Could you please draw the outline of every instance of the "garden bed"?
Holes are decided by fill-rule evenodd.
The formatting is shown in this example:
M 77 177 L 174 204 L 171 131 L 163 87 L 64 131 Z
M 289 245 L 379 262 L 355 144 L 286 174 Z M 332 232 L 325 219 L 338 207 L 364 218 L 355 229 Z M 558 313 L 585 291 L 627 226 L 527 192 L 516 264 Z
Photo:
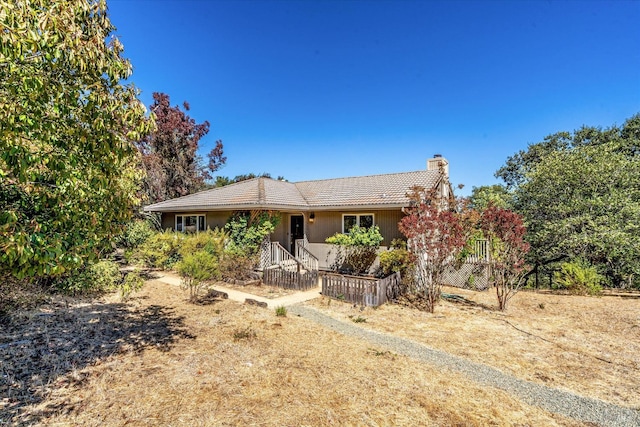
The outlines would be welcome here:
M 344 275 L 332 273 L 327 273 L 322 276 L 322 295 L 332 298 L 346 301 L 363 306 L 367 306 L 376 307 L 387 302 L 389 291 L 399 285 L 401 278 L 398 272 L 384 278 Z

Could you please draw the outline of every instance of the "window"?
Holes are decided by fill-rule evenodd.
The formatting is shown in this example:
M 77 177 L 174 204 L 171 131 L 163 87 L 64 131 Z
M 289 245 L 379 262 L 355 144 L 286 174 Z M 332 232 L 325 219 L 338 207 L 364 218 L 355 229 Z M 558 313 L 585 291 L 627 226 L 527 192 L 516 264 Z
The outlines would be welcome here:
M 374 214 L 343 214 L 343 233 L 347 233 L 355 226 L 366 228 L 371 228 L 374 224 Z
M 194 215 L 176 215 L 175 220 L 175 230 L 182 232 L 189 232 L 204 231 L 206 226 L 205 215 L 203 214 L 198 214 Z

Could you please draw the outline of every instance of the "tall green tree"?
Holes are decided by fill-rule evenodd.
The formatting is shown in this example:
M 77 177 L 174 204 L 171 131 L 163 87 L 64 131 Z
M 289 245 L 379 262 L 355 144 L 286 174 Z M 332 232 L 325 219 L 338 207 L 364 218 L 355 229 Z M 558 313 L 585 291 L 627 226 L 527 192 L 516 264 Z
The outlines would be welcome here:
M 136 195 L 140 174 L 137 164 L 138 151 L 130 141 L 137 140 L 150 130 L 152 123 L 145 117 L 146 109 L 138 99 L 138 92 L 133 85 L 122 83 L 131 75 L 132 65 L 122 56 L 123 45 L 111 34 L 115 28 L 109 20 L 105 1 L 83 0 L 26 0 L 0 3 L 0 273 L 22 277 L 39 277 L 60 275 L 100 256 L 108 239 L 117 233 L 138 202 Z
M 524 217 L 528 232 L 526 238 L 531 245 L 530 262 L 538 265 L 566 258 L 582 258 L 598 268 L 614 286 L 640 286 L 640 186 L 640 114 L 626 120 L 622 127 L 612 127 L 604 130 L 587 126 L 571 134 L 565 133 L 549 136 L 542 143 L 529 146 L 529 150 L 514 155 L 498 173 L 514 190 L 513 208 Z
M 498 184 L 487 186 L 472 187 L 472 192 L 469 198 L 469 207 L 477 210 L 481 212 L 488 208 L 491 205 L 500 208 L 507 209 L 511 204 L 512 195 L 505 186 Z
M 204 189 L 205 181 L 212 178 L 211 173 L 216 171 L 227 161 L 223 154 L 223 146 L 221 141 L 217 141 L 215 147 L 207 154 L 208 162 L 206 167 L 198 155 L 199 141 L 208 133 L 210 125 L 208 121 L 198 123 L 186 113 L 191 109 L 187 102 L 183 103 L 184 112 L 177 106 L 171 106 L 169 96 L 163 93 L 153 93 L 154 102 L 151 106 L 151 110 L 155 115 L 157 127 L 155 131 L 146 136 L 137 145 L 142 154 L 143 164 L 146 174 L 144 185 L 144 191 L 147 201 L 152 203 L 186 195 Z

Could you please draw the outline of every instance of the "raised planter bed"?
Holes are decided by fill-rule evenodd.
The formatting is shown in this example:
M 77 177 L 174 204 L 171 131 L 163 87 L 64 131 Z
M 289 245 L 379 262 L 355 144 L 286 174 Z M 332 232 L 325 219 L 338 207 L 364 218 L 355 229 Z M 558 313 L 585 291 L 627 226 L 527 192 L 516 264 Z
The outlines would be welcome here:
M 327 273 L 322 275 L 322 295 L 332 298 L 364 306 L 378 306 L 387 302 L 387 290 L 398 285 L 401 279 L 400 273 L 395 273 L 384 278 L 344 275 L 332 273 Z
M 318 282 L 318 271 L 289 271 L 279 268 L 270 268 L 264 270 L 262 280 L 264 284 L 281 287 L 285 289 L 306 290 L 316 287 Z

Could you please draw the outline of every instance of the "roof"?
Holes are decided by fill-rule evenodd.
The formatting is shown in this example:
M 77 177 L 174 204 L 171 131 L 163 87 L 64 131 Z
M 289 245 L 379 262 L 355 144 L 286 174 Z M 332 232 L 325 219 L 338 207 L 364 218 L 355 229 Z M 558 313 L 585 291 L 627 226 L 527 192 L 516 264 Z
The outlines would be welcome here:
M 207 190 L 146 206 L 145 211 L 160 212 L 231 210 L 299 210 L 366 209 L 400 208 L 408 204 L 407 194 L 413 186 L 417 185 L 426 188 L 433 188 L 442 180 L 442 175 L 439 171 L 429 170 L 309 181 L 293 183 L 261 177 Z

